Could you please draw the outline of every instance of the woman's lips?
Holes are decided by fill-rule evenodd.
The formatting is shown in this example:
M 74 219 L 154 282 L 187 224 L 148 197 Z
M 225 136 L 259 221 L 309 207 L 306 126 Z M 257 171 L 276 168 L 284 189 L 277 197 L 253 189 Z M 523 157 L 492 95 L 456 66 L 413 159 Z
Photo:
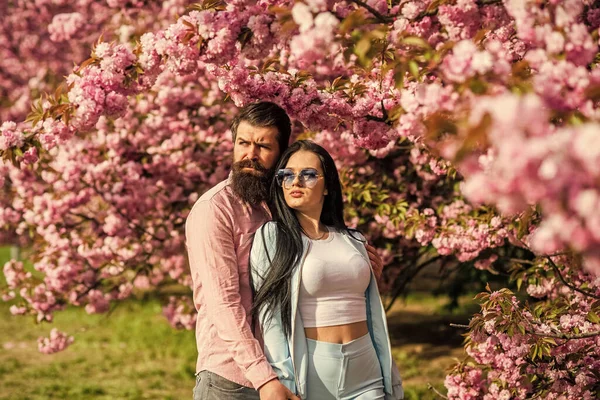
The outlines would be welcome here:
M 292 191 L 291 193 L 290 191 L 290 196 L 296 198 L 302 197 L 303 195 L 304 194 L 300 191 Z

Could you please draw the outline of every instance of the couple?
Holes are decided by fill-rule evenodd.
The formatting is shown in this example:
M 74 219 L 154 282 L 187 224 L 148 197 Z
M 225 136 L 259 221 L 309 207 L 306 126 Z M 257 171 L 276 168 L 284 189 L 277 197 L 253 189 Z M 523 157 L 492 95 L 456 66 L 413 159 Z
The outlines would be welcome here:
M 262 400 L 401 399 L 403 394 L 400 377 L 392 357 L 386 322 L 373 271 L 381 273 L 381 260 L 358 232 L 347 228 L 344 223 L 341 187 L 334 161 L 323 148 L 309 141 L 299 141 L 288 147 L 291 125 L 286 112 L 273 103 L 261 102 L 244 107 L 233 121 L 231 127 L 234 141 L 233 170 L 228 179 L 212 188 L 196 202 L 186 221 L 186 242 L 193 282 L 194 302 L 198 312 L 196 331 L 198 355 L 194 400 L 215 400 L 258 399 Z

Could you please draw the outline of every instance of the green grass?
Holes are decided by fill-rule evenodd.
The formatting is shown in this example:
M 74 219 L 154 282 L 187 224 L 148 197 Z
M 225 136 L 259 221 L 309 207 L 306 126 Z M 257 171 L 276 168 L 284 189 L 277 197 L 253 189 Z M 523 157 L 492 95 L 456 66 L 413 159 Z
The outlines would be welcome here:
M 3 266 L 6 261 L 10 260 L 10 248 L 8 247 L 0 247 L 0 266 Z
M 405 299 L 396 303 L 388 314 L 388 323 L 393 350 L 393 355 L 400 370 L 404 382 L 405 400 L 438 400 L 442 398 L 429 389 L 430 385 L 444 395 L 446 391 L 443 385 L 445 377 L 450 369 L 457 361 L 464 358 L 462 330 L 450 327 L 450 323 L 468 323 L 469 316 L 479 309 L 472 299 L 472 295 L 460 297 L 459 307 L 451 311 L 447 310 L 448 298 L 444 296 L 435 297 L 428 293 L 422 292 L 410 293 Z
M 193 332 L 173 330 L 160 314 L 160 305 L 155 301 L 130 301 L 119 306 L 112 315 L 87 315 L 82 309 L 69 309 L 56 315 L 55 327 L 75 335 L 76 342 L 64 352 L 46 356 L 37 351 L 37 336 L 47 336 L 50 325 L 37 325 L 20 317 L 11 316 L 5 303 L 0 306 L 0 323 L 2 327 L 0 334 L 0 399 L 173 399 L 190 398 L 194 382 L 194 372 L 196 356 L 196 346 Z
M 196 355 L 194 332 L 173 330 L 161 315 L 158 300 L 129 301 L 122 304 L 110 315 L 87 315 L 84 310 L 72 308 L 56 314 L 54 326 L 75 336 L 76 342 L 64 352 L 46 356 L 37 351 L 37 336 L 47 336 L 51 328 L 48 324 L 37 325 L 27 318 L 11 316 L 7 304 L 0 304 L 0 399 L 42 400 L 47 399 L 191 399 Z M 447 344 L 439 343 L 432 332 L 424 331 L 407 334 L 402 325 L 404 304 L 389 316 L 393 329 L 394 355 L 404 380 L 407 400 L 432 400 L 438 398 L 427 386 L 431 384 L 443 393 L 443 379 L 455 353 L 463 352 L 456 340 Z M 414 340 L 414 334 L 421 335 L 420 340 Z M 422 321 L 428 321 L 425 313 Z M 425 325 L 423 329 L 430 329 L 430 325 Z M 414 322 L 414 313 L 409 316 Z
M 83 399 L 191 399 L 194 382 L 194 373 L 197 351 L 193 332 L 172 330 L 161 313 L 161 307 L 157 299 L 127 301 L 121 304 L 109 315 L 88 315 L 83 309 L 71 308 L 55 314 L 55 323 L 38 325 L 29 317 L 18 317 L 10 315 L 7 304 L 0 301 L 0 400 Z M 393 351 L 404 381 L 406 400 L 432 400 L 440 398 L 428 388 L 429 383 L 444 394 L 443 380 L 454 359 L 463 357 L 461 330 L 447 327 L 449 322 L 465 323 L 469 312 L 473 312 L 471 298 L 465 297 L 458 312 L 450 313 L 443 308 L 448 299 L 416 293 L 397 303 L 388 315 Z M 76 342 L 63 352 L 51 355 L 40 354 L 37 349 L 37 337 L 47 335 L 53 326 L 74 336 Z M 9 257 L 9 249 L 0 247 L 0 267 Z M 0 286 L 6 284 L 0 271 Z

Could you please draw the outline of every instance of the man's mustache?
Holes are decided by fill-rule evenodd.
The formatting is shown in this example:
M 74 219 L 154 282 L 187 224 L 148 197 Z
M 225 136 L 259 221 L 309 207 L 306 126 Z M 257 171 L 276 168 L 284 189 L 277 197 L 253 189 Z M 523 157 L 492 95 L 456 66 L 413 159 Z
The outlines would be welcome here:
M 234 166 L 234 170 L 240 171 L 244 168 L 252 168 L 260 172 L 267 172 L 268 170 L 257 161 L 246 159 L 247 160 L 242 160 L 238 162 L 234 163 L 233 168 Z

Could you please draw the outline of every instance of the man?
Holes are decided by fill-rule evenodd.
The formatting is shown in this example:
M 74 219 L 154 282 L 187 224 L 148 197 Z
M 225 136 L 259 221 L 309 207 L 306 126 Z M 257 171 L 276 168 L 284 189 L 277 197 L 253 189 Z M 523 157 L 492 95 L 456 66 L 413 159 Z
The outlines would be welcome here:
M 253 336 L 249 314 L 252 298 L 249 276 L 249 253 L 255 231 L 271 218 L 265 203 L 268 198 L 268 189 L 279 157 L 288 146 L 291 130 L 290 120 L 284 110 L 271 102 L 259 102 L 244 107 L 234 119 L 231 126 L 234 144 L 232 172 L 227 180 L 220 183 L 204 194 L 194 205 L 186 221 L 186 241 L 193 283 L 194 301 L 197 311 L 196 337 L 198 350 L 196 385 L 194 389 L 194 400 L 301 400 L 281 384 L 265 357 L 260 342 Z M 376 273 L 381 273 L 381 261 L 372 248 L 368 247 Z

